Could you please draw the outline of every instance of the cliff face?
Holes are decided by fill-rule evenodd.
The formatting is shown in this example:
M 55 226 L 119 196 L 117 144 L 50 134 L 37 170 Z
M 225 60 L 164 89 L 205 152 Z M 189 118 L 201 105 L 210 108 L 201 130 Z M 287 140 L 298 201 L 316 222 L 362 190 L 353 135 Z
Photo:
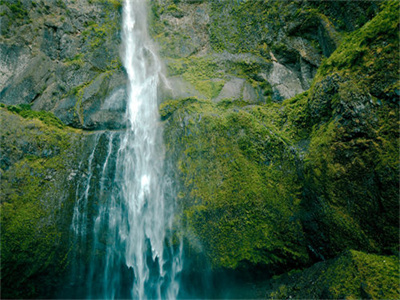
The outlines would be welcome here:
M 344 34 L 361 26 L 377 12 L 378 8 L 375 2 L 327 4 L 304 1 L 295 2 L 281 1 L 277 3 L 273 1 L 193 1 L 153 0 L 152 5 L 152 33 L 155 40 L 160 47 L 160 53 L 165 59 L 173 90 L 169 96 L 176 98 L 195 96 L 201 99 L 211 99 L 216 102 L 226 98 L 233 99 L 242 99 L 249 102 L 257 102 L 280 101 L 294 96 L 310 88 L 312 80 L 323 58 L 329 56 L 341 42 Z
M 101 205 L 111 194 L 115 172 L 115 155 L 111 154 L 112 149 L 118 149 L 120 132 L 101 131 L 93 132 L 84 131 L 66 126 L 52 114 L 44 111 L 32 111 L 28 105 L 7 106 L 1 105 L 0 110 L 1 122 L 0 133 L 1 161 L 1 223 L 2 229 L 1 240 L 2 250 L 1 254 L 2 266 L 2 297 L 11 298 L 66 297 L 73 294 L 70 289 L 79 290 L 84 282 L 78 277 L 80 273 L 79 268 L 85 268 L 91 255 L 93 238 L 90 229 Z M 77 232 L 77 226 L 89 231 L 83 235 Z
M 92 145 L 90 136 L 85 136 L 77 130 L 67 128 L 58 120 L 51 115 L 40 114 L 45 123 L 34 118 L 27 119 L 2 107 L 0 108 L 1 118 L 1 220 L 2 230 L 1 239 L 2 251 L 1 255 L 2 265 L 2 297 L 7 298 L 34 297 L 40 295 L 49 295 L 67 264 L 66 260 L 69 250 L 69 231 L 77 186 L 84 173 L 85 167 L 79 165 L 81 157 L 86 155 L 85 144 Z
M 342 7 L 331 4 L 248 1 L 223 3 L 202 1 L 173 1 L 155 6 L 155 36 L 166 59 L 168 73 L 174 82 L 194 83 L 193 93 L 172 94 L 172 98 L 188 97 L 165 102 L 160 107 L 165 122 L 167 147 L 171 164 L 175 166 L 177 180 L 180 184 L 181 221 L 185 229 L 183 234 L 189 247 L 187 256 L 206 255 L 215 267 L 247 269 L 251 266 L 263 267 L 270 272 L 280 272 L 309 265 L 313 262 L 332 258 L 349 249 L 386 254 L 397 253 L 399 227 L 398 178 L 398 103 L 399 99 L 398 72 L 398 4 L 383 2 L 378 9 L 375 3 L 343 3 Z M 312 297 L 365 297 L 349 290 L 345 293 L 326 292 L 322 286 Z M 349 9 L 354 15 L 350 23 L 344 16 L 343 9 Z M 293 289 L 284 296 L 307 297 Z M 199 267 L 198 261 L 193 258 L 193 270 Z M 159 22 L 164 25 L 163 30 L 157 31 Z M 202 89 L 210 94 L 201 94 Z
M 172 1 L 154 6 L 158 22 L 163 22 L 168 29 L 154 36 L 161 46 L 161 53 L 167 57 L 167 70 L 173 69 L 172 80 L 209 84 L 204 90 L 211 92 L 217 83 L 222 83 L 220 93 L 167 102 L 160 108 L 166 121 L 166 142 L 182 188 L 183 222 L 187 225 L 189 238 L 198 238 L 216 266 L 235 267 L 245 261 L 286 268 L 332 257 L 349 248 L 370 251 L 385 252 L 396 247 L 398 231 L 397 151 L 398 82 L 396 64 L 398 52 L 397 17 L 398 5 L 383 3 L 380 14 L 364 25 L 377 3 L 345 3 L 343 7 L 332 5 L 303 2 L 229 2 L 224 7 L 220 3 Z M 342 9 L 351 9 L 355 23 L 346 23 Z M 253 101 L 245 96 L 246 86 L 259 97 Z M 284 87 L 274 81 L 274 74 L 281 74 Z M 198 45 L 189 52 L 182 51 L 197 41 Z M 295 81 L 299 83 L 298 89 L 289 86 Z M 294 98 L 281 102 L 281 98 L 287 98 L 297 94 Z M 203 28 L 195 21 L 203 20 Z M 284 94 L 287 88 L 292 94 Z M 240 90 L 240 79 L 244 82 Z M 366 215 L 375 216 L 367 220 Z
M 89 1 L 85 0 L 73 1 L 11 1 L 2 1 L 0 55 L 5 58 L 1 60 L 0 93 L 3 104 L 31 104 L 33 109 L 51 111 L 66 124 L 74 127 L 89 129 L 120 128 L 125 99 L 125 76 L 122 70 L 119 55 L 120 40 L 119 31 L 121 16 L 121 3 L 117 1 Z
M 106 159 L 109 133 L 81 131 L 68 126 L 86 129 L 117 129 L 124 126 L 125 78 L 119 58 L 119 31 L 121 15 L 121 3 L 117 1 L 13 1 L 0 1 L 0 58 L 1 146 L 1 224 L 2 298 L 22 298 L 53 297 L 60 286 L 65 284 L 65 277 L 70 271 L 73 256 L 88 250 L 77 248 L 73 241 L 72 224 L 75 203 L 85 194 L 85 190 L 92 179 L 92 188 L 89 195 L 92 211 L 97 211 L 95 198 L 99 199 L 98 186 L 102 171 L 99 165 Z M 97 165 L 90 172 L 89 157 L 95 148 Z M 113 175 L 109 174 L 110 181 Z
M 162 80 L 160 113 L 164 124 L 168 171 L 175 180 L 179 210 L 176 216 L 176 234 L 186 242 L 186 270 L 204 272 L 209 262 L 214 270 L 264 270 L 276 274 L 310 266 L 315 262 L 329 260 L 304 271 L 301 276 L 290 274 L 265 285 L 261 297 L 268 290 L 269 297 L 340 297 L 395 298 L 400 293 L 395 284 L 396 269 L 375 280 L 364 272 L 359 285 L 347 286 L 337 278 L 341 276 L 339 269 L 351 264 L 360 269 L 381 270 L 386 257 L 353 251 L 337 256 L 349 249 L 382 255 L 396 254 L 399 234 L 399 163 L 399 84 L 398 77 L 399 5 L 395 2 L 356 2 L 153 0 L 148 3 L 150 30 L 164 62 L 166 77 Z M 88 224 L 112 188 L 115 172 L 113 168 L 120 135 L 112 130 L 124 128 L 126 77 L 120 61 L 120 24 L 122 7 L 120 1 L 23 1 L 7 0 L 0 3 L 0 73 L 1 117 L 2 297 L 52 297 L 78 255 L 82 266 L 91 254 L 90 240 L 79 250 L 70 235 L 75 203 L 84 196 L 89 204 Z M 319 281 L 318 288 L 298 292 L 303 280 Z M 327 275 L 319 276 L 319 269 L 324 269 Z M 106 160 L 110 160 L 107 169 L 102 169 Z M 391 266 L 396 259 L 387 256 Z M 70 290 L 78 287 L 71 282 Z

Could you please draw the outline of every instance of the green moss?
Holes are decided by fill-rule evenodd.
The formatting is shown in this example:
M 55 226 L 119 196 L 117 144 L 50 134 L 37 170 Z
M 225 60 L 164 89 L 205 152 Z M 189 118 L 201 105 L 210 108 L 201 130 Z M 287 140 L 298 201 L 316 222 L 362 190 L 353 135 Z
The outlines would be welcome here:
M 108 0 L 97 0 L 92 2 L 95 2 L 99 4 L 106 17 L 98 19 L 93 18 L 85 22 L 85 29 L 81 32 L 84 39 L 89 46 L 87 50 L 83 54 L 86 59 L 90 61 L 91 57 L 90 56 L 100 51 L 104 54 L 103 57 L 106 57 L 105 67 L 98 70 L 100 72 L 121 67 L 120 57 L 114 53 L 110 53 L 110 46 L 116 43 L 119 39 L 120 25 L 121 27 L 119 16 L 122 10 L 122 1 L 118 0 L 106 1 Z M 79 60 L 75 62 L 79 63 Z
M 348 251 L 336 259 L 327 262 L 319 263 L 304 271 L 285 275 L 275 279 L 272 284 L 274 289 L 267 292 L 267 298 L 276 299 L 298 298 L 301 299 L 370 299 L 398 299 L 400 295 L 400 289 L 398 284 L 399 272 L 399 261 L 397 257 L 393 256 L 382 256 L 355 251 Z
M 331 257 L 348 248 L 388 252 L 394 251 L 398 244 L 399 222 L 397 214 L 392 212 L 399 210 L 398 196 L 399 153 L 398 118 L 399 110 L 395 102 L 398 83 L 397 68 L 399 58 L 397 45 L 399 38 L 397 30 L 399 5 L 394 2 L 385 2 L 382 12 L 360 29 L 349 36 L 343 43 L 321 67 L 309 93 L 308 106 L 309 124 L 313 127 L 311 131 L 309 149 L 306 155 L 306 166 L 307 175 L 306 188 L 319 191 L 318 200 L 314 196 L 305 197 L 304 205 L 307 210 L 317 201 L 322 201 L 325 206 L 315 205 L 314 218 L 319 228 L 318 232 L 310 228 L 306 229 L 314 241 L 321 239 L 316 247 L 324 249 L 325 254 Z M 365 215 L 373 215 L 374 218 L 365 219 Z
M 169 117 L 178 109 L 185 105 L 187 103 L 202 102 L 204 101 L 201 101 L 196 98 L 185 98 L 187 99 L 176 100 L 172 100 L 163 102 L 160 106 L 160 115 L 163 121 Z
M 65 64 L 68 66 L 75 66 L 76 69 L 82 68 L 85 63 L 84 59 L 84 55 L 81 53 L 76 55 L 73 58 L 69 59 L 65 59 Z
M 243 261 L 274 266 L 306 263 L 308 254 L 303 247 L 307 243 L 310 255 L 317 259 L 334 257 L 348 248 L 381 253 L 394 253 L 399 231 L 398 206 L 399 143 L 396 98 L 398 82 L 394 80 L 395 67 L 398 63 L 398 51 L 391 46 L 383 54 L 384 44 L 393 45 L 398 36 L 391 30 L 397 25 L 396 12 L 392 2 L 374 19 L 364 25 L 360 32 L 376 32 L 358 37 L 351 35 L 331 56 L 332 61 L 339 57 L 349 61 L 320 70 L 311 90 L 279 104 L 275 103 L 248 107 L 239 101 L 226 100 L 216 104 L 206 101 L 191 100 L 167 102 L 160 111 L 166 123 L 166 141 L 168 153 L 176 168 L 178 181 L 181 185 L 180 202 L 187 238 L 192 246 L 203 242 L 205 252 L 215 266 L 237 268 Z M 202 66 L 204 59 L 170 60 L 169 71 L 171 76 L 181 76 L 194 84 L 214 78 L 226 79 L 224 73 L 215 74 L 218 65 L 208 64 Z M 359 39 L 359 45 L 372 45 L 366 51 L 367 57 L 376 56 L 373 65 L 366 59 L 354 62 L 346 53 L 352 50 L 354 39 Z M 245 77 L 258 72 L 259 66 L 250 64 L 237 67 Z M 276 228 L 285 228 L 286 236 Z M 268 93 L 268 85 L 263 88 Z M 366 219 L 366 215 L 375 217 Z
M 120 0 L 89 0 L 90 5 L 91 4 L 96 3 L 102 4 L 106 6 L 111 7 L 114 9 L 120 9 L 122 6 L 122 1 Z
M 398 17 L 399 13 L 399 5 L 397 1 L 387 1 L 382 3 L 383 11 L 357 31 L 355 31 L 349 35 L 333 55 L 322 64 L 317 74 L 317 78 L 323 77 L 330 73 L 339 71 L 354 75 L 359 74 L 367 74 L 376 73 L 374 77 L 380 74 L 382 63 L 387 65 L 388 61 L 398 56 L 398 42 L 399 38 L 398 27 L 399 21 Z M 392 66 L 391 70 L 392 76 L 394 70 L 395 66 Z
M 167 7 L 167 11 L 171 12 L 175 12 L 178 11 L 178 7 L 174 4 L 172 4 Z
M 296 145 L 296 144 L 308 139 L 312 129 L 310 125 L 311 123 L 311 116 L 308 107 L 308 92 L 304 92 L 290 99 L 285 100 L 280 104 L 271 102 L 263 106 L 262 112 L 259 117 L 275 126 L 276 130 L 282 133 Z
M 301 226 L 297 217 L 299 201 L 298 196 L 298 186 L 293 155 L 289 149 L 288 141 L 276 133 L 273 125 L 264 123 L 257 115 L 262 113 L 262 107 L 255 107 L 248 110 L 239 110 L 205 101 L 172 101 L 162 107 L 162 115 L 167 119 L 166 128 L 166 144 L 168 153 L 175 156 L 174 164 L 179 171 L 179 179 L 181 186 L 180 204 L 183 209 L 181 222 L 185 225 L 185 235 L 194 246 L 197 242 L 192 238 L 196 235 L 207 249 L 207 254 L 215 267 L 237 268 L 244 260 L 251 263 L 274 266 L 278 265 L 303 264 L 308 259 L 305 249 L 302 245 Z
M 2 1 L 2 4 L 5 4 L 11 11 L 13 15 L 14 20 L 21 21 L 19 20 L 24 20 L 24 19 L 29 21 L 29 13 L 24 7 L 24 6 L 20 0 L 16 1 L 13 2 L 13 3 L 6 1 Z
M 65 124 L 51 113 L 46 111 L 32 111 L 30 105 L 24 104 L 20 104 L 15 106 L 11 105 L 7 107 L 7 109 L 12 112 L 14 112 L 20 115 L 24 118 L 29 119 L 38 119 L 42 121 L 44 123 L 48 125 L 53 126 L 60 128 L 64 128 Z
M 274 32 L 282 31 L 285 24 L 306 24 L 310 26 L 310 13 L 304 15 L 304 11 L 309 10 L 307 3 L 301 3 L 282 1 L 224 1 L 224 5 L 218 2 L 211 2 L 210 35 L 210 40 L 213 50 L 217 52 L 227 51 L 233 53 L 248 52 L 263 57 L 269 57 L 269 50 L 287 52 L 288 48 L 279 38 L 274 36 Z M 265 44 L 265 36 L 273 37 L 274 42 Z M 302 26 L 296 26 L 295 32 L 302 30 Z M 305 36 L 311 40 L 315 40 L 315 36 Z
M 68 94 L 73 95 L 76 97 L 76 102 L 74 106 L 74 116 L 77 116 L 79 120 L 79 121 L 82 125 L 84 121 L 83 118 L 83 110 L 82 103 L 84 94 L 86 87 L 90 85 L 93 81 L 94 80 L 87 82 L 86 82 L 78 86 L 77 86 L 70 90 Z
M 323 125 L 313 132 L 306 167 L 310 168 L 315 188 L 321 189 L 327 204 L 331 207 L 329 212 L 323 213 L 319 223 L 325 230 L 331 233 L 326 237 L 330 240 L 328 250 L 338 253 L 344 245 L 350 245 L 358 249 L 377 249 L 375 243 L 379 244 L 378 248 L 387 250 L 396 245 L 398 233 L 398 219 L 394 211 L 398 211 L 398 193 L 397 186 L 399 166 L 396 160 L 400 154 L 398 148 L 398 138 L 395 138 L 397 128 L 399 124 L 395 117 L 396 113 L 387 108 L 377 110 L 367 110 L 364 116 L 356 116 L 352 119 L 343 118 Z M 350 223 L 338 222 L 327 215 L 335 211 L 336 219 L 351 220 Z M 365 219 L 365 215 L 375 215 L 373 219 Z M 372 116 L 379 117 L 377 123 L 372 120 Z M 338 226 L 338 230 L 331 229 Z
M 192 56 L 187 58 L 171 60 L 167 66 L 168 76 L 180 76 L 195 87 L 202 95 L 209 99 L 215 98 L 219 94 L 225 83 L 225 76 L 216 63 L 211 59 L 196 57 Z
M 33 115 L 29 115 L 26 119 L 4 108 L 0 108 L 0 118 L 10 126 L 1 126 L 1 134 L 0 147 L 2 152 L 1 169 L 2 179 L 0 183 L 1 213 L 0 219 L 2 231 L 1 238 L 2 249 L 1 253 L 2 269 L 1 275 L 2 285 L 2 296 L 6 298 L 35 298 L 48 295 L 49 291 L 56 285 L 66 266 L 65 256 L 68 251 L 67 234 L 69 226 L 64 224 L 69 217 L 69 210 L 62 210 L 63 206 L 67 200 L 69 186 L 65 181 L 71 162 L 74 158 L 74 149 L 77 145 L 76 135 L 77 131 L 65 127 L 61 128 L 40 120 Z

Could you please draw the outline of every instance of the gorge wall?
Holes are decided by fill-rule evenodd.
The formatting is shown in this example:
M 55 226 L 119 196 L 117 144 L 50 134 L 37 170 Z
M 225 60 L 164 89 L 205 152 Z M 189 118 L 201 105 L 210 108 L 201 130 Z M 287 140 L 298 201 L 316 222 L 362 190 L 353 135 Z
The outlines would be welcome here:
M 185 261 L 183 282 L 218 272 L 235 270 L 247 274 L 261 274 L 264 279 L 273 275 L 286 274 L 264 282 L 257 291 L 259 297 L 278 298 L 398 298 L 399 192 L 399 5 L 396 1 L 324 2 L 304 1 L 150 0 L 149 5 L 150 33 L 158 46 L 165 70 L 161 85 L 160 113 L 163 123 L 168 173 L 174 180 L 177 193 L 176 236 L 184 241 Z M 87 245 L 76 247 L 70 238 L 74 204 L 90 187 L 87 199 L 93 213 L 112 189 L 116 154 L 108 149 L 118 149 L 126 102 L 126 75 L 120 60 L 120 44 L 122 3 L 117 0 L 20 1 L 6 0 L 0 4 L 1 200 L 2 298 L 66 297 L 85 279 L 66 280 L 78 252 L 82 266 L 90 259 L 92 238 L 88 236 Z M 108 168 L 102 168 L 108 158 Z

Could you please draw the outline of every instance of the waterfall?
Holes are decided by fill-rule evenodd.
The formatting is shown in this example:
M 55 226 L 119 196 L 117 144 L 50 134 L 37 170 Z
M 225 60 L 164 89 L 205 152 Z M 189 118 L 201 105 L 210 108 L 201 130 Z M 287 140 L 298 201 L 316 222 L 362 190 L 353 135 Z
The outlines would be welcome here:
M 127 110 L 128 130 L 121 144 L 119 155 L 123 170 L 122 175 L 122 194 L 127 210 L 127 223 L 120 228 L 120 236 L 125 246 L 125 253 L 126 265 L 134 271 L 133 295 L 139 299 L 148 298 L 154 298 L 177 297 L 173 275 L 176 271 L 176 260 L 167 265 L 165 258 L 172 259 L 171 253 L 164 253 L 165 247 L 166 229 L 172 224 L 173 210 L 172 204 L 166 201 L 164 191 L 166 183 L 163 179 L 164 175 L 164 151 L 162 137 L 162 128 L 158 111 L 158 100 L 157 93 L 158 83 L 161 72 L 161 64 L 153 48 L 147 30 L 147 13 L 145 0 L 126 0 L 124 4 L 123 25 L 124 56 L 123 61 L 128 77 L 128 95 Z
M 75 204 L 72 227 L 74 236 L 73 272 L 70 283 L 70 294 L 77 298 L 91 298 L 114 299 L 118 298 L 149 299 L 177 299 L 179 288 L 178 276 L 182 268 L 182 244 L 172 242 L 171 230 L 174 210 L 174 199 L 170 180 L 165 176 L 164 161 L 163 130 L 158 111 L 158 84 L 161 73 L 161 64 L 147 32 L 147 18 L 146 0 L 125 0 L 123 10 L 122 36 L 123 40 L 123 62 L 128 78 L 127 89 L 126 130 L 118 133 L 101 133 L 95 136 L 95 147 L 90 155 L 88 163 L 88 178 L 82 182 L 81 194 Z M 108 184 L 112 173 L 112 184 Z

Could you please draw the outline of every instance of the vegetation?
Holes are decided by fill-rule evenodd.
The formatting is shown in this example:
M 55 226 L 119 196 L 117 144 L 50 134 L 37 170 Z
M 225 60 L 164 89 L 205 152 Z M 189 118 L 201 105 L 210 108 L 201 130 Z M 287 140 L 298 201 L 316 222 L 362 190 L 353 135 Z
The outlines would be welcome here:
M 17 113 L 18 114 L 27 119 L 39 119 L 45 124 L 52 126 L 54 126 L 61 129 L 65 127 L 65 125 L 56 117 L 52 113 L 45 111 L 35 111 L 31 110 L 31 106 L 27 104 L 21 104 L 17 105 L 12 105 L 7 107 L 8 111 Z
M 162 105 L 161 115 L 168 120 L 166 124 L 166 140 L 167 152 L 177 157 L 175 163 L 178 169 L 178 179 L 183 183 L 179 201 L 183 209 L 182 221 L 192 238 L 197 237 L 207 249 L 207 253 L 215 266 L 236 268 L 240 262 L 246 260 L 255 264 L 262 263 L 275 267 L 281 265 L 296 264 L 300 265 L 308 260 L 298 216 L 299 203 L 298 192 L 298 184 L 295 167 L 295 159 L 287 139 L 277 134 L 275 126 L 256 117 L 265 113 L 262 107 L 239 110 L 228 105 L 217 105 L 210 102 L 187 98 L 184 102 L 168 102 Z M 197 241 L 191 241 L 194 246 Z
M 14 18 L 19 21 L 21 20 L 28 19 L 29 21 L 28 12 L 24 7 L 24 6 L 20 0 L 17 1 L 1 1 L 0 4 L 4 4 L 5 5 L 10 9 L 12 13 Z M 5 15 L 5 13 L 3 14 L 2 12 L 2 15 Z
M 329 261 L 319 263 L 306 270 L 299 272 L 294 272 L 278 277 L 271 282 L 272 288 L 266 293 L 266 298 L 271 299 L 286 299 L 290 298 L 301 299 L 398 299 L 400 295 L 400 291 L 398 283 L 399 273 L 398 258 L 394 256 L 382 256 L 371 254 L 367 254 L 352 250 L 344 253 L 337 258 Z
M 208 99 L 216 98 L 223 87 L 226 81 L 224 79 L 225 75 L 219 68 L 217 63 L 210 59 L 194 57 L 187 57 L 189 58 L 175 59 L 169 63 L 167 69 L 169 76 L 180 76 L 195 87 L 194 88 Z
M 384 3 L 384 9 L 372 20 L 349 37 L 322 65 L 317 75 L 308 99 L 308 112 L 312 129 L 309 149 L 306 156 L 307 189 L 319 190 L 317 198 L 311 196 L 305 198 L 304 203 L 307 210 L 314 202 L 324 203 L 324 207 L 317 208 L 314 215 L 320 234 L 311 229 L 312 235 L 318 235 L 320 240 L 317 246 L 325 249 L 325 255 L 333 256 L 343 250 L 343 242 L 356 249 L 387 252 L 397 251 L 399 219 L 398 213 L 399 135 L 399 114 L 397 88 L 398 84 L 398 61 L 399 53 L 398 44 L 399 36 L 397 31 L 399 6 L 394 2 Z M 365 56 L 354 59 L 355 53 L 359 53 L 360 45 L 364 45 Z M 389 52 L 381 53 L 386 46 L 390 48 Z M 366 214 L 375 217 L 366 219 Z M 321 229 L 324 234 L 322 239 Z
M 179 192 L 176 234 L 185 240 L 187 260 L 206 257 L 214 269 L 266 268 L 271 274 L 289 273 L 272 279 L 267 298 L 399 298 L 398 269 L 400 143 L 399 128 L 399 3 L 395 1 L 371 1 L 338 3 L 323 1 L 227 1 L 224 5 L 210 0 L 205 44 L 199 43 L 191 32 L 197 29 L 189 26 L 180 32 L 174 31 L 174 22 L 183 22 L 188 1 L 154 1 L 150 12 L 151 30 L 167 63 L 168 76 L 181 79 L 192 85 L 203 97 L 168 100 L 161 104 L 160 113 L 164 126 L 166 158 Z M 2 298 L 38 297 L 52 294 L 48 291 L 58 284 L 59 277 L 68 264 L 70 214 L 77 182 L 68 179 L 82 155 L 83 135 L 65 125 L 50 112 L 31 110 L 29 105 L 0 105 L 1 129 L 1 262 Z M 83 126 L 85 100 L 105 97 L 110 75 L 122 67 L 114 46 L 119 40 L 121 1 L 93 1 L 102 7 L 105 17 L 87 19 L 81 35 L 82 51 L 63 60 L 62 66 L 84 74 L 62 97 L 70 97 L 77 126 Z M 264 77 L 276 60 L 298 72 L 301 59 L 318 70 L 309 90 L 279 103 L 272 102 L 273 87 Z M 264 103 L 250 105 L 242 99 L 212 102 L 232 77 L 244 78 L 262 97 Z M 27 20 L 29 15 L 20 1 L 2 1 L 16 19 Z M 298 36 L 311 50 L 303 53 L 293 45 Z M 201 8 L 207 2 L 191 1 Z M 107 148 L 99 145 L 96 156 Z M 57 1 L 58 7 L 65 8 L 64 2 Z
M 226 100 L 218 104 L 194 99 L 172 100 L 161 105 L 161 114 L 166 126 L 165 138 L 170 160 L 177 170 L 176 176 L 180 186 L 179 200 L 183 211 L 181 221 L 187 231 L 183 233 L 192 248 L 192 256 L 200 243 L 215 267 L 237 268 L 248 263 L 282 268 L 275 271 L 289 270 L 295 266 L 303 267 L 311 262 L 335 257 L 346 250 L 352 249 L 383 254 L 396 254 L 398 250 L 399 219 L 398 186 L 399 163 L 398 104 L 398 46 L 398 2 L 383 3 L 382 10 L 376 17 L 346 39 L 330 58 L 324 61 L 309 91 L 281 103 L 247 106 L 241 102 Z M 365 58 L 355 61 L 351 57 L 356 44 L 366 48 Z M 179 73 L 180 67 L 171 64 L 173 72 Z M 387 45 L 390 50 L 382 52 Z
M 18 298 L 37 297 L 41 295 L 49 295 L 54 286 L 58 284 L 67 263 L 69 216 L 67 207 L 71 205 L 68 199 L 72 186 L 66 180 L 69 167 L 74 163 L 76 154 L 73 149 L 77 144 L 76 130 L 69 129 L 63 126 L 61 122 L 48 112 L 35 112 L 30 110 L 29 106 L 19 105 L 0 108 L 2 124 L 8 124 L 1 127 L 1 159 L 0 163 L 2 180 L 0 189 L 2 234 L 1 235 L 1 262 L 2 298 Z

